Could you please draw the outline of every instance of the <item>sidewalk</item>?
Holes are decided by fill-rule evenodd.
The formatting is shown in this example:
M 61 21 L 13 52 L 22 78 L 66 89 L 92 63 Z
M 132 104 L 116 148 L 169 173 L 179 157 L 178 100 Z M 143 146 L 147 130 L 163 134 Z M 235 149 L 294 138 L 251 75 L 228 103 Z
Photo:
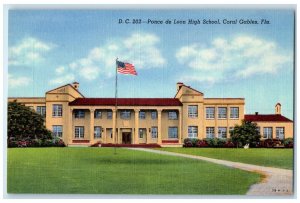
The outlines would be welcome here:
M 263 196 L 286 195 L 293 195 L 293 170 L 275 168 L 271 167 L 267 167 L 255 165 L 229 161 L 216 159 L 200 156 L 191 155 L 157 150 L 141 148 L 129 148 L 127 149 L 149 152 L 173 156 L 188 158 L 194 159 L 211 162 L 217 164 L 223 165 L 225 166 L 258 173 L 264 176 L 262 182 L 252 185 L 246 195 L 257 196 Z

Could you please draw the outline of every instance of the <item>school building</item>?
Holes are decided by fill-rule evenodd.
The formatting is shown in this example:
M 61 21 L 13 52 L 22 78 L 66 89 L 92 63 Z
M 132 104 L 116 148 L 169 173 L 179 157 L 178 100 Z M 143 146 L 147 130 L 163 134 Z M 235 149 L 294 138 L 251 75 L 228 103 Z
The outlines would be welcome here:
M 289 137 L 293 137 L 293 121 L 281 115 L 281 106 L 278 102 L 275 107 L 275 114 L 267 115 L 263 115 L 256 113 L 252 115 L 245 115 L 245 98 L 205 98 L 203 93 L 191 87 L 179 82 L 176 87 L 177 92 L 174 98 L 117 98 L 86 98 L 79 92 L 79 83 L 75 82 L 49 91 L 45 93 L 45 97 L 37 97 L 27 98 L 19 97 L 9 98 L 8 101 L 14 101 L 25 104 L 40 114 L 45 117 L 45 124 L 48 129 L 52 131 L 55 136 L 62 138 L 67 145 L 91 145 L 98 142 L 105 143 L 132 144 L 158 144 L 162 146 L 182 146 L 184 138 L 230 138 L 229 131 L 237 124 L 239 125 L 243 119 L 252 121 L 258 124 L 262 138 L 272 138 L 283 139 Z

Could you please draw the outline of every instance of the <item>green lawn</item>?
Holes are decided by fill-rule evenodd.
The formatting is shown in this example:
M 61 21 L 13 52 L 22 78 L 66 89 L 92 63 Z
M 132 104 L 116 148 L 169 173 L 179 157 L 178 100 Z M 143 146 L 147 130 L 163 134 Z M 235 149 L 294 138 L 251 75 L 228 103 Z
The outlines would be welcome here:
M 65 193 L 72 194 L 76 193 L 87 194 L 245 194 L 251 185 L 260 181 L 260 175 L 207 162 L 146 152 L 136 151 L 117 148 L 117 155 L 114 155 L 113 148 L 12 148 L 8 150 L 8 193 Z
M 255 148 L 246 149 L 240 148 L 239 149 L 233 148 L 160 148 L 160 150 L 187 154 L 203 156 L 211 158 L 227 160 L 238 162 L 246 163 L 264 166 L 276 167 L 278 168 L 293 169 L 293 149 L 277 149 Z

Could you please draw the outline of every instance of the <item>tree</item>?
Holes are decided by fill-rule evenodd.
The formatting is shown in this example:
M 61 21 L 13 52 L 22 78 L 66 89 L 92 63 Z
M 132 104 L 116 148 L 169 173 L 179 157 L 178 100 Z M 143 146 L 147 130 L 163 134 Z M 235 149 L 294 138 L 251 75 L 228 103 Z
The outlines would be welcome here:
M 40 139 L 44 140 L 47 139 L 52 139 L 52 136 L 51 131 L 47 130 L 45 126 L 44 125 L 44 118 L 33 110 L 26 106 L 22 104 L 20 104 L 16 102 L 9 102 L 8 105 L 8 139 L 13 139 L 18 140 L 29 139 L 33 140 L 34 139 Z
M 257 124 L 250 121 L 247 121 L 243 120 L 241 125 L 236 125 L 232 131 L 230 131 L 230 135 L 233 142 L 238 146 L 243 146 L 247 144 L 248 144 L 251 146 L 255 146 L 258 141 L 259 141 L 261 136 L 258 130 L 257 129 Z

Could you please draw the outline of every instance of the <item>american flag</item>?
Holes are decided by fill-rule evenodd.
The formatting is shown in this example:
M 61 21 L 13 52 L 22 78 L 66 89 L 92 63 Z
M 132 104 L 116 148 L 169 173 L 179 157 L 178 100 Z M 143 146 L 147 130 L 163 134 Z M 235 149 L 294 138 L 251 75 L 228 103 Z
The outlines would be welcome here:
M 137 75 L 137 73 L 135 69 L 133 64 L 123 62 L 119 61 L 115 62 L 117 63 L 117 69 L 118 73 L 125 74 Z

